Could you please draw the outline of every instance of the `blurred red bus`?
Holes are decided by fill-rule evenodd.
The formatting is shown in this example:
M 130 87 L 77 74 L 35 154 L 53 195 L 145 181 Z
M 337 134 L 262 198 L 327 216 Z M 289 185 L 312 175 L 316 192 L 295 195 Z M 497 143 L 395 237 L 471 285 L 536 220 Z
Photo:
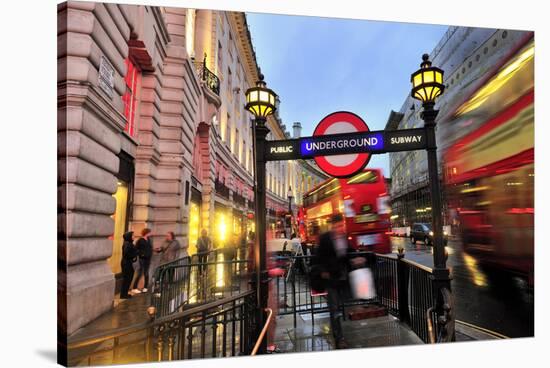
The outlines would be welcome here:
M 525 276 L 531 285 L 533 281 L 534 233 L 534 44 L 532 39 L 511 55 L 501 67 L 465 102 L 459 107 L 448 124 L 459 124 L 476 127 L 449 146 L 444 155 L 446 188 L 452 216 L 459 230 L 465 251 L 488 270 L 500 269 Z
M 319 235 L 330 228 L 329 219 L 333 214 L 341 213 L 345 220 L 346 231 L 348 235 L 348 239 L 352 247 L 356 249 L 373 251 L 379 253 L 391 253 L 391 247 L 389 238 L 390 224 L 389 218 L 391 210 L 386 182 L 380 169 L 366 169 L 350 178 L 346 179 L 331 178 L 305 194 L 303 200 L 303 219 L 305 226 L 305 235 L 307 243 L 316 243 Z

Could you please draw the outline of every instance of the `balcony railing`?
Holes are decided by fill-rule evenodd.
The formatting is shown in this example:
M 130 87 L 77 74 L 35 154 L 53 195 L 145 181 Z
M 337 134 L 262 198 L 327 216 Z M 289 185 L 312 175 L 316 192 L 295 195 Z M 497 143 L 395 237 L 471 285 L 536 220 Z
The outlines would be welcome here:
M 206 53 L 204 59 L 202 62 L 195 61 L 194 64 L 196 70 L 198 74 L 200 79 L 204 82 L 208 89 L 209 89 L 217 95 L 219 96 L 220 92 L 220 81 L 218 76 L 217 76 L 211 71 L 206 67 Z

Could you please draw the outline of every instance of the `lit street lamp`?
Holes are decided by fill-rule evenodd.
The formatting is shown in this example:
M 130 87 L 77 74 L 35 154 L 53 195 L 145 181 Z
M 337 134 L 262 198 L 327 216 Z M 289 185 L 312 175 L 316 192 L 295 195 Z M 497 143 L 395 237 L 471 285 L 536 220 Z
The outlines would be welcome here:
M 289 202 L 288 201 L 289 206 L 288 210 L 289 214 L 289 219 L 288 223 L 289 229 L 288 238 L 290 238 L 292 233 L 292 214 L 293 216 L 292 209 L 292 203 L 293 195 L 291 186 L 290 185 L 288 190 L 287 195 Z
M 254 115 L 255 120 L 254 122 L 256 167 L 254 171 L 256 176 L 255 196 L 256 200 L 256 216 L 257 222 L 256 231 L 255 254 L 256 276 L 257 304 L 258 309 L 257 314 L 257 327 L 256 336 L 259 336 L 262 328 L 265 323 L 265 318 L 264 309 L 267 308 L 268 294 L 268 278 L 266 266 L 266 195 L 265 191 L 266 165 L 266 161 L 264 156 L 266 143 L 266 136 L 270 131 L 266 125 L 267 117 L 275 111 L 276 94 L 271 89 L 267 88 L 262 74 L 259 74 L 259 79 L 254 87 L 249 88 L 246 92 L 246 103 L 245 108 Z M 267 342 L 264 337 L 259 349 L 259 353 L 266 353 Z
M 446 257 L 443 239 L 441 201 L 437 157 L 437 150 L 435 130 L 436 124 L 435 120 L 439 111 L 434 109 L 435 101 L 444 91 L 445 87 L 443 83 L 443 70 L 432 66 L 428 54 L 423 54 L 420 69 L 411 75 L 411 80 L 413 87 L 411 93 L 412 97 L 421 101 L 423 109 L 421 116 L 425 123 L 424 127 L 426 131 L 429 179 L 430 185 L 432 208 L 433 248 L 434 261 L 433 276 L 434 296 L 438 321 L 445 326 L 443 333 L 449 335 L 444 337 L 454 339 L 454 322 L 452 322 L 452 304 L 449 271 L 446 266 Z

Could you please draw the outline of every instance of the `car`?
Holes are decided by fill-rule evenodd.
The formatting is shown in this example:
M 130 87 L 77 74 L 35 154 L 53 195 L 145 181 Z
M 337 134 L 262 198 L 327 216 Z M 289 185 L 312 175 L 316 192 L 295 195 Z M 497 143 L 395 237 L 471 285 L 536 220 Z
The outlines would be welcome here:
M 411 244 L 415 244 L 419 240 L 423 241 L 427 245 L 433 245 L 433 233 L 431 224 L 427 223 L 414 223 L 411 228 L 410 235 Z M 448 234 L 443 230 L 443 237 L 444 245 L 447 245 L 448 239 Z

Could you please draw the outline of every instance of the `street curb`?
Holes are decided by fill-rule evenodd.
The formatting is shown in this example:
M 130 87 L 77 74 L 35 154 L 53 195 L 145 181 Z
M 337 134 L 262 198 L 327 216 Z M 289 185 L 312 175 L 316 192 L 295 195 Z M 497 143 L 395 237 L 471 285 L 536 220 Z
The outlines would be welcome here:
M 467 336 L 475 340 L 492 340 L 506 339 L 510 338 L 506 336 L 494 331 L 462 321 L 456 320 L 455 323 L 455 328 L 457 332 Z

